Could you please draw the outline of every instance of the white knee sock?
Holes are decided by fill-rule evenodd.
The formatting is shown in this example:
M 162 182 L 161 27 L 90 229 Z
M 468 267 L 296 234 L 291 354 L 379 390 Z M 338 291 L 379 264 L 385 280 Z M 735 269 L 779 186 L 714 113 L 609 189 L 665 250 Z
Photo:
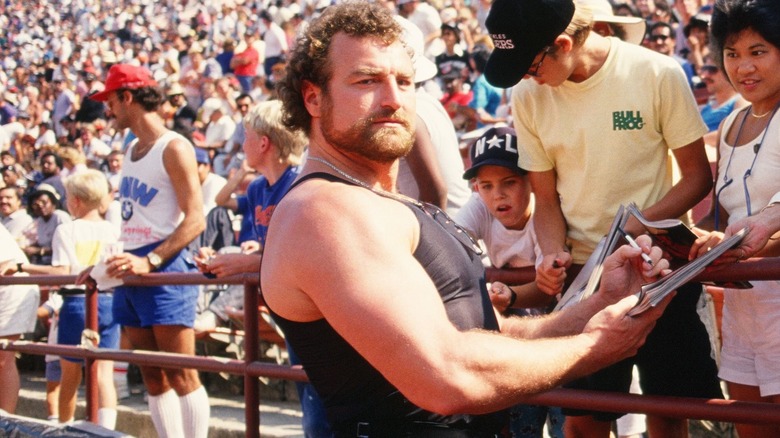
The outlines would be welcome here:
M 102 427 L 111 430 L 115 430 L 117 415 L 117 410 L 113 408 L 98 408 L 98 424 Z
M 210 411 L 208 396 L 204 387 L 201 385 L 198 389 L 186 395 L 179 397 L 185 434 L 189 438 L 206 438 L 208 434 Z
M 181 409 L 177 394 L 172 388 L 164 393 L 156 396 L 149 395 L 148 400 L 148 404 L 153 423 L 160 438 L 181 438 L 185 437 L 183 429 Z

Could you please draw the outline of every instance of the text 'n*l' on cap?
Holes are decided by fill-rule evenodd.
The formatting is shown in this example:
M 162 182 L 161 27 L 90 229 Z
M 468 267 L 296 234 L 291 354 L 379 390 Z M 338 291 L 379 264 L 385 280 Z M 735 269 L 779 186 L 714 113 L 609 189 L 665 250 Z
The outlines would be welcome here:
M 93 100 L 105 102 L 110 94 L 121 89 L 136 89 L 158 85 L 149 71 L 143 67 L 126 64 L 115 64 L 109 70 L 105 83 L 105 89 L 89 97 Z
M 471 166 L 463 173 L 463 178 L 467 180 L 475 178 L 480 167 L 486 165 L 502 166 L 514 171 L 521 175 L 527 174 L 527 171 L 519 167 L 518 161 L 519 155 L 517 144 L 517 138 L 513 129 L 506 127 L 494 127 L 487 130 L 471 144 L 469 151 L 469 157 L 471 161 Z
M 575 11 L 573 0 L 495 0 L 491 7 L 486 21 L 486 25 L 495 47 L 486 65 L 485 74 L 487 80 L 496 87 L 507 88 L 514 86 L 525 76 L 535 57 L 546 47 L 552 44 L 570 23 Z

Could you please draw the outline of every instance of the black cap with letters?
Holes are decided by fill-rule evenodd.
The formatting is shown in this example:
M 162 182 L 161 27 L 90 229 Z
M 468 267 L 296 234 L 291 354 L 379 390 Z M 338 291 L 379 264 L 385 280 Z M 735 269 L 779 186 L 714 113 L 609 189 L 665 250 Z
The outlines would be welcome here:
M 487 63 L 485 71 L 486 78 L 492 85 L 502 88 L 512 87 L 524 77 L 536 56 L 546 47 L 552 44 L 555 40 L 568 26 L 574 14 L 575 6 L 572 0 L 494 0 L 486 21 L 486 25 L 495 47 Z

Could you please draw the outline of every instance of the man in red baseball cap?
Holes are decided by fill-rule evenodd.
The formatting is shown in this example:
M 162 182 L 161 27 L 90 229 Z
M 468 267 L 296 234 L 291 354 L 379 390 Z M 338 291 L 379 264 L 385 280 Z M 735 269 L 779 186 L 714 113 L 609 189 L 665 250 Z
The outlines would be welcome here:
M 115 64 L 110 69 L 107 76 L 104 90 L 89 97 L 95 101 L 106 102 L 109 96 L 118 90 L 125 89 L 131 90 L 146 87 L 157 87 L 157 83 L 146 68 L 127 64 Z
M 154 272 L 189 272 L 193 270 L 183 257 L 186 246 L 206 228 L 194 149 L 191 143 L 179 134 L 167 129 L 157 111 L 166 98 L 149 71 L 144 68 L 125 64 L 111 66 L 107 76 L 105 90 L 93 95 L 92 99 L 105 102 L 119 129 L 129 128 L 137 138 L 128 147 L 122 171 L 119 189 L 122 219 L 120 240 L 124 242 L 125 252 L 106 260 L 106 275 L 117 278 Z M 195 305 L 198 292 L 197 286 L 172 286 L 132 287 L 115 287 L 113 315 L 123 327 L 134 349 L 153 350 L 194 355 L 194 333 Z M 160 436 L 182 436 L 203 438 L 207 437 L 210 409 L 206 392 L 199 380 L 196 369 L 140 367 L 149 396 L 149 406 L 153 421 Z

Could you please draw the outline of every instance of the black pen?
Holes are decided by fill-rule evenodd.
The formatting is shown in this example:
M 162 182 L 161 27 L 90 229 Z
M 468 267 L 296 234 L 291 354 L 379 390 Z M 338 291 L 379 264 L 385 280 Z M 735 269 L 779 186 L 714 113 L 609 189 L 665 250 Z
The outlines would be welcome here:
M 628 243 L 634 248 L 642 250 L 641 248 L 633 238 L 623 229 L 619 227 L 619 231 L 623 234 L 623 236 Z M 652 259 L 646 253 L 642 252 L 641 255 L 644 261 L 648 263 L 650 266 L 654 266 Z

